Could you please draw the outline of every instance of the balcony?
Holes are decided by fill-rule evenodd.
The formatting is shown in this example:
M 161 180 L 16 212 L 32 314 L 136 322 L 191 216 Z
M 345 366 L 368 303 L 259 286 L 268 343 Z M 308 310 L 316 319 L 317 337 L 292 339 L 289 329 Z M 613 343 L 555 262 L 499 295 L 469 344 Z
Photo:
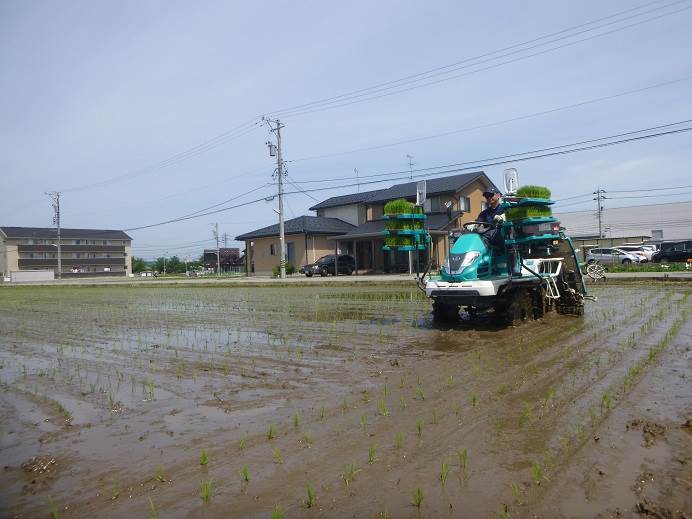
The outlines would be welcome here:
M 120 266 L 124 267 L 126 264 L 126 258 L 122 257 L 123 258 L 62 258 L 62 267 L 65 268 L 73 265 L 86 266 Z M 56 268 L 58 263 L 56 258 L 43 259 L 41 258 L 26 259 L 20 258 L 18 261 L 18 266 L 20 269 L 37 267 L 43 267 Z
M 115 252 L 124 254 L 125 250 L 125 246 L 89 245 L 79 245 L 61 244 L 61 251 L 64 253 L 74 252 L 79 253 L 84 253 Z M 49 245 L 17 245 L 18 253 L 39 252 L 50 252 L 55 253 L 57 250 L 57 246 L 48 244 Z

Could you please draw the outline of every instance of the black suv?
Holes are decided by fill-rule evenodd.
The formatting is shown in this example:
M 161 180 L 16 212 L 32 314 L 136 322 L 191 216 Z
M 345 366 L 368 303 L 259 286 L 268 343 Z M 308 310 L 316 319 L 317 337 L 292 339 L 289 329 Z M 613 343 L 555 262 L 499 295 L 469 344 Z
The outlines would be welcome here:
M 315 274 L 318 274 L 322 276 L 333 275 L 335 274 L 335 255 L 329 255 L 319 258 L 314 264 L 305 265 L 300 268 L 300 272 L 304 273 L 308 278 Z M 338 260 L 338 270 L 339 274 L 351 275 L 355 270 L 355 259 L 349 255 L 339 255 Z
M 652 262 L 660 263 L 675 262 L 686 262 L 688 258 L 692 258 L 692 241 L 688 240 L 687 241 L 667 242 L 660 243 L 660 248 L 652 257 Z

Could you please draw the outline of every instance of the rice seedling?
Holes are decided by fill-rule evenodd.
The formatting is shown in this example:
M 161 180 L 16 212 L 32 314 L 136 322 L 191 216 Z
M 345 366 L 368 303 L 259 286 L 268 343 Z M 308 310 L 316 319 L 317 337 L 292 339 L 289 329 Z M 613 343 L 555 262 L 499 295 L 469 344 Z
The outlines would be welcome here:
M 376 453 L 377 445 L 375 444 L 370 444 L 368 450 L 368 461 L 371 465 L 372 464 L 376 461 Z
M 420 488 L 416 488 L 414 492 L 413 490 L 411 505 L 412 504 L 418 508 L 420 508 L 421 505 L 424 498 L 424 496 L 423 492 Z
M 522 412 L 519 419 L 519 424 L 520 426 L 524 426 L 531 418 L 531 407 L 528 403 L 524 403 Z
M 417 394 L 418 396 L 421 400 L 425 400 L 425 397 L 422 386 L 420 385 L 418 385 L 416 389 Z
M 274 462 L 274 463 L 279 464 L 283 464 L 283 462 L 281 452 L 279 448 L 275 446 L 272 450 L 272 454 Z
M 241 474 L 241 478 L 244 483 L 249 483 L 250 479 L 249 470 L 246 464 L 242 467 Z
M 345 464 L 342 474 L 342 478 L 344 481 L 347 488 L 353 480 L 357 472 L 359 471 L 355 463 L 351 463 L 346 465 Z
M 385 382 L 383 388 L 383 396 L 385 396 L 385 397 L 389 395 L 389 391 L 387 382 Z
M 268 440 L 272 440 L 276 438 L 277 434 L 277 432 L 273 425 L 274 424 L 270 424 L 266 435 Z
M 304 439 L 307 447 L 310 448 L 312 447 L 313 443 L 313 437 L 311 433 L 310 432 L 306 432 L 304 435 Z
M 407 405 L 404 396 L 402 396 L 404 395 L 400 396 L 400 407 L 403 409 L 407 407 Z
M 459 465 L 461 470 L 466 470 L 467 466 L 468 456 L 467 449 L 462 449 L 464 450 L 459 449 L 461 450 L 457 450 L 457 456 L 459 461 Z
M 550 401 L 554 398 L 555 394 L 555 393 L 554 389 L 550 389 L 544 398 L 543 406 L 547 408 L 548 405 Z
M 403 441 L 403 435 L 401 432 L 397 432 L 396 434 L 395 432 L 393 444 L 395 450 L 399 450 L 401 448 Z
M 323 421 L 325 416 L 325 409 L 324 405 L 321 405 L 319 412 L 319 417 L 320 421 Z
M 164 472 L 164 468 L 160 465 L 157 469 L 155 477 L 156 480 L 162 483 L 166 482 L 166 480 Z
M 518 484 L 513 482 L 511 486 L 513 495 L 517 503 L 521 505 L 522 503 L 522 497 L 521 490 Z
M 383 398 L 379 398 L 377 406 L 378 406 L 378 411 L 381 416 L 388 416 L 388 411 L 385 402 Z
M 51 519 L 60 519 L 60 516 L 56 506 L 54 502 L 51 497 L 48 497 L 48 501 L 51 511 L 50 510 L 50 515 Z
M 363 403 L 367 404 L 370 400 L 369 396 L 369 392 L 365 388 L 362 392 L 362 399 Z
M 439 478 L 443 486 L 445 484 L 449 473 L 449 466 L 447 461 L 443 461 L 441 465 L 441 470 L 439 476 Z
M 149 515 L 150 519 L 157 519 L 158 517 L 158 513 L 156 508 L 151 497 L 148 497 L 149 505 Z
M 210 480 L 205 481 L 201 479 L 200 484 L 200 496 L 204 503 L 208 503 L 211 499 L 212 495 L 212 481 Z
M 600 407 L 601 409 L 601 414 L 605 411 L 609 410 L 612 404 L 612 399 L 609 393 L 605 392 L 602 396 Z
M 437 424 L 438 422 L 438 418 L 436 408 L 433 408 L 432 411 L 432 424 Z
M 200 458 L 200 462 L 199 460 L 200 465 L 204 466 L 208 465 L 209 461 L 209 456 L 206 450 L 203 450 L 201 453 Z
M 448 379 L 446 384 L 448 389 L 452 389 L 454 385 L 454 379 L 453 375 L 449 375 Z
M 423 422 L 421 421 L 417 421 L 416 426 L 417 432 L 417 436 L 420 438 L 422 438 L 423 426 Z
M 316 502 L 316 496 L 314 490 L 310 484 L 308 482 L 307 487 L 307 498 L 304 502 L 304 503 L 307 508 L 311 508 L 315 506 Z
M 386 509 L 380 513 L 379 515 L 380 519 L 391 519 L 391 517 L 387 510 Z
M 361 427 L 363 430 L 364 433 L 366 431 L 367 419 L 366 415 L 363 413 L 361 413 L 360 417 L 360 421 Z
M 298 412 L 296 411 L 293 416 L 292 419 L 294 429 L 299 429 L 300 425 L 300 416 Z
M 498 515 L 499 519 L 509 519 L 509 507 L 505 504 L 504 504 L 498 513 Z
M 277 504 L 275 504 L 275 506 L 272 512 L 272 514 L 271 519 L 281 519 L 282 515 L 282 512 L 280 506 Z
M 539 461 L 534 461 L 532 466 L 532 470 L 533 480 L 536 485 L 540 485 L 543 478 L 543 468 Z
M 475 392 L 472 395 L 471 399 L 472 407 L 476 407 L 478 403 L 478 398 Z
M 400 377 L 399 387 L 402 389 L 405 387 L 406 383 L 405 376 L 402 374 Z
M 239 442 L 239 450 L 244 450 L 246 446 L 246 438 L 244 437 L 242 437 Z

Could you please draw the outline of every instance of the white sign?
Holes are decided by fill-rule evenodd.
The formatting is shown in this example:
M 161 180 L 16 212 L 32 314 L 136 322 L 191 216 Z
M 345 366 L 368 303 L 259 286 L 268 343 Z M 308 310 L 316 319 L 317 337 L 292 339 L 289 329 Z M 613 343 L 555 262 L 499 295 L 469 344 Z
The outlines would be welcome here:
M 427 187 L 426 180 L 421 181 L 417 182 L 416 189 L 417 190 L 416 197 L 416 205 L 421 206 L 426 200 L 427 192 L 426 194 Z

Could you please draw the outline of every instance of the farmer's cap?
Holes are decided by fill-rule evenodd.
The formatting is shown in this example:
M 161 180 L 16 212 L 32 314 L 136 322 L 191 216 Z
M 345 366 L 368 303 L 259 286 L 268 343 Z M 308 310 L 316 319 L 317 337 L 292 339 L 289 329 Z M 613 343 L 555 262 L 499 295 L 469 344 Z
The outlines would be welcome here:
M 489 195 L 492 196 L 496 194 L 498 194 L 502 195 L 502 193 L 498 190 L 495 188 L 489 188 L 482 192 L 483 196 Z

